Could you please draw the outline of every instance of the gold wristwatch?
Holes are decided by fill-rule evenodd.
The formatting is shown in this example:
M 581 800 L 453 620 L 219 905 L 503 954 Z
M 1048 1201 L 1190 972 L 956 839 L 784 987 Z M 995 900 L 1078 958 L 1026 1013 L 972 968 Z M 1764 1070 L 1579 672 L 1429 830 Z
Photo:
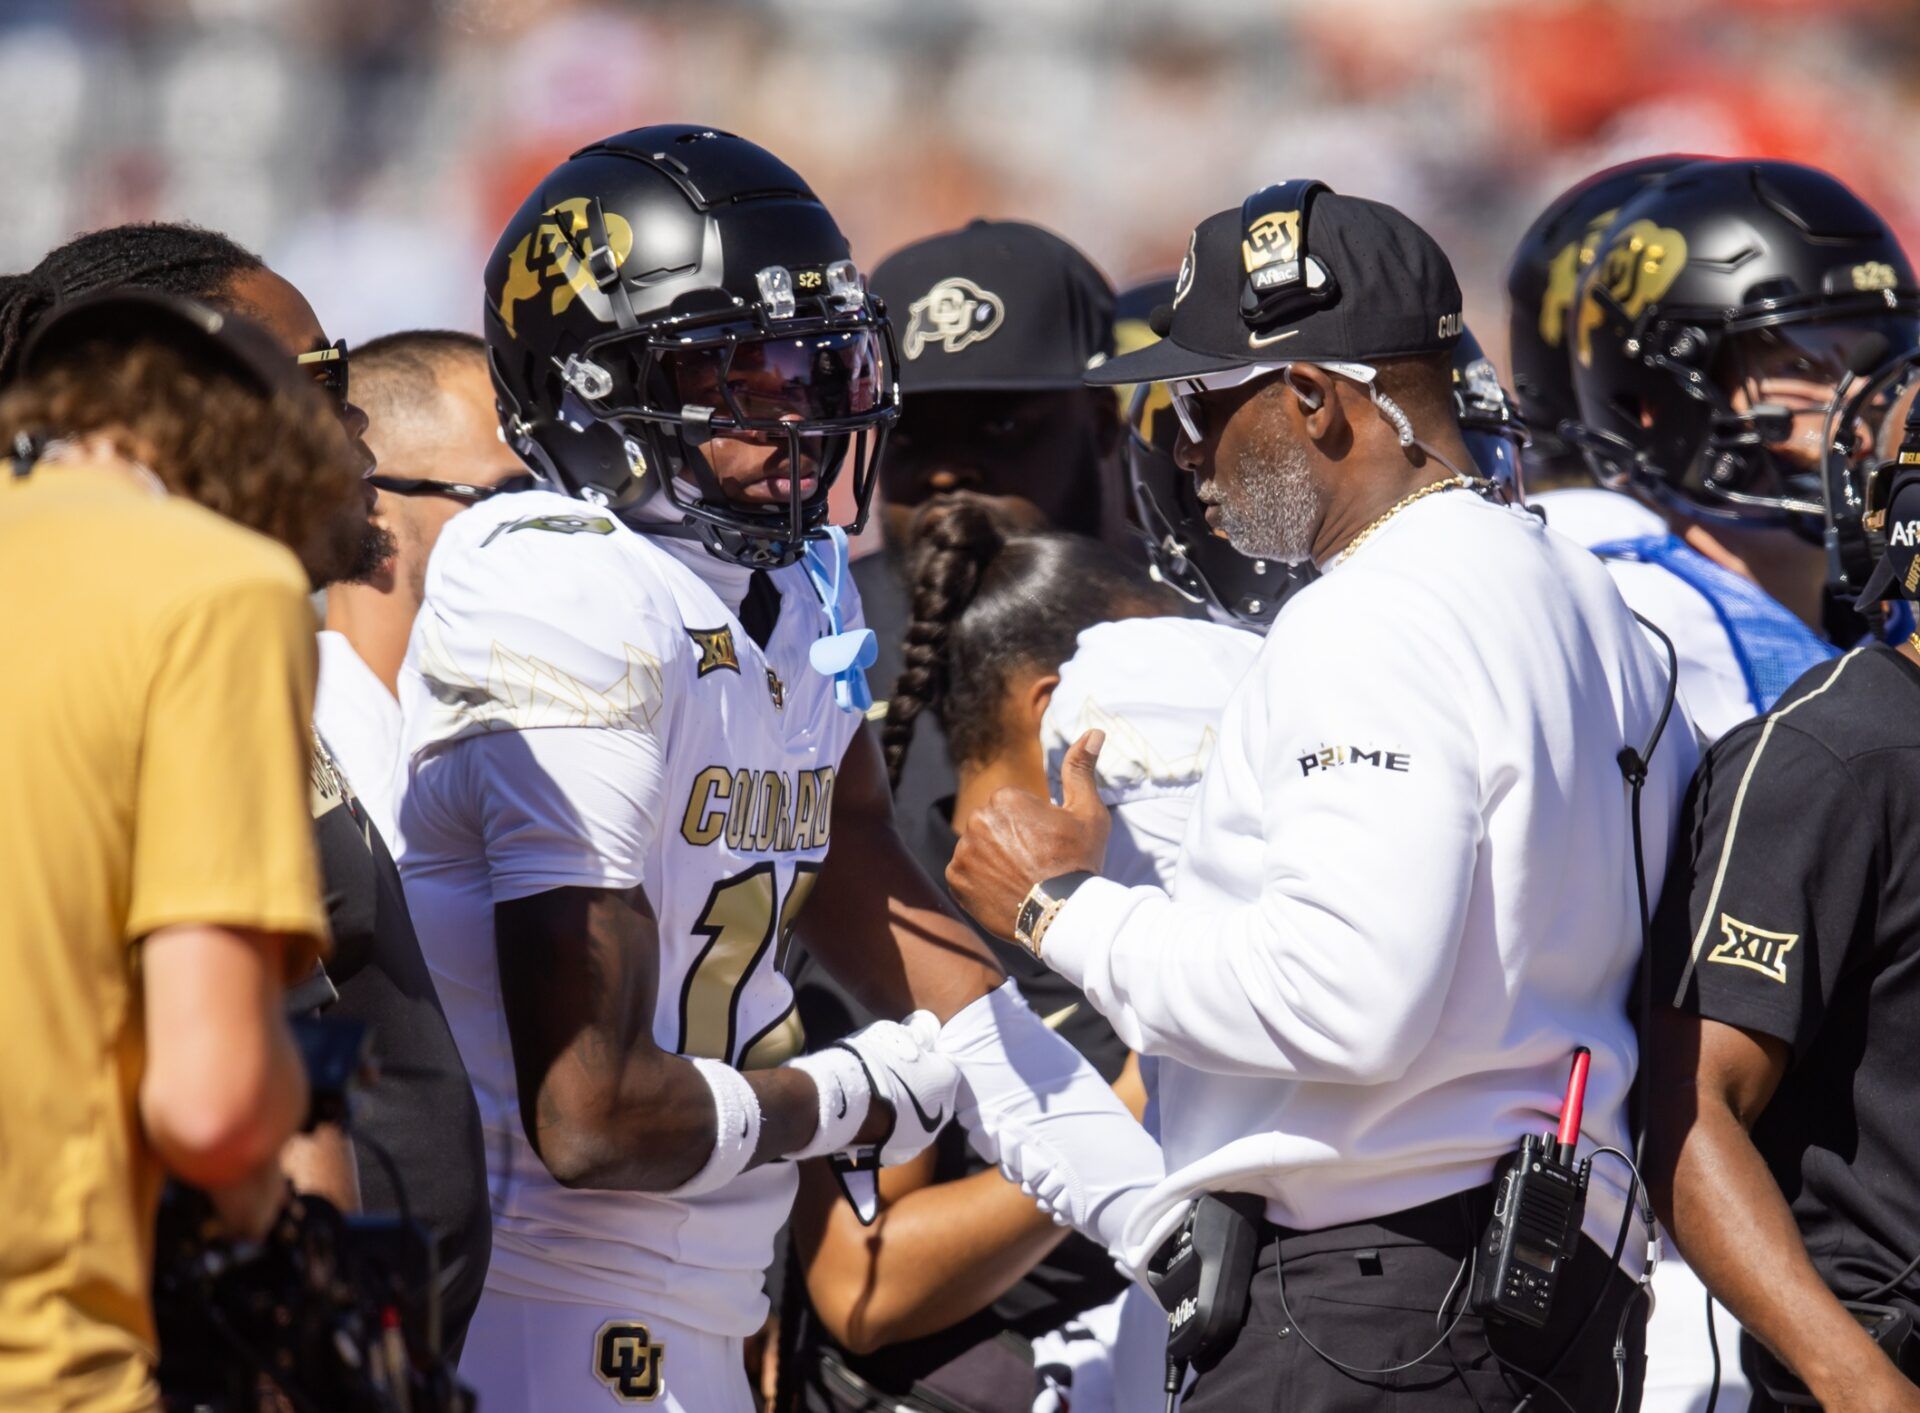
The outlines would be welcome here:
M 1013 935 L 1017 942 L 1039 959 L 1044 936 L 1055 918 L 1075 891 L 1083 884 L 1098 875 L 1085 871 L 1077 871 L 1057 876 L 1033 885 L 1017 913 Z

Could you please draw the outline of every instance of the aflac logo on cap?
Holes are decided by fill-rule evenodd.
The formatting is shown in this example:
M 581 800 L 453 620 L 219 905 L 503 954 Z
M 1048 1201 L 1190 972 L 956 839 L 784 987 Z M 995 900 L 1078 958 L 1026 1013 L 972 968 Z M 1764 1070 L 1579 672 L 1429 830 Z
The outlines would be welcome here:
M 909 324 L 902 340 L 902 352 L 907 360 L 916 360 L 930 344 L 937 343 L 945 353 L 954 354 L 989 337 L 999 329 L 1004 319 L 1004 303 L 996 294 L 986 291 L 964 277 L 954 276 L 940 281 L 909 307 Z

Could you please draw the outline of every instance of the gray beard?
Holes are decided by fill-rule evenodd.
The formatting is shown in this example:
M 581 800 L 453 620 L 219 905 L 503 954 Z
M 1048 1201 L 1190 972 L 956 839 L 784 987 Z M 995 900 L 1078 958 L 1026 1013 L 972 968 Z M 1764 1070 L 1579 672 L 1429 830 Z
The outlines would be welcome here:
M 1236 549 L 1246 555 L 1293 565 L 1310 560 L 1313 538 L 1326 514 L 1324 493 L 1314 484 L 1305 451 L 1296 441 L 1277 432 L 1244 454 L 1234 491 L 1224 494 L 1216 481 L 1213 488 L 1219 507 L 1220 528 Z

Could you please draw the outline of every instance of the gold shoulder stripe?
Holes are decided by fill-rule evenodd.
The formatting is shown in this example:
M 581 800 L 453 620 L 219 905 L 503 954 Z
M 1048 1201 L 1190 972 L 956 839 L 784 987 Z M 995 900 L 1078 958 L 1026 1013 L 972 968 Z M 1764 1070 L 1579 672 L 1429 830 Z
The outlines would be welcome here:
M 1770 713 L 1738 786 L 1710 893 L 1690 949 L 1690 955 L 1674 994 L 1676 1004 L 1683 995 L 1699 962 L 1714 921 L 1720 914 L 1721 897 L 1748 788 L 1777 723 L 1795 710 L 1823 694 L 1837 682 L 1846 668 L 1864 649 L 1856 648 L 1839 659 L 1827 680 L 1804 697 L 1784 708 Z

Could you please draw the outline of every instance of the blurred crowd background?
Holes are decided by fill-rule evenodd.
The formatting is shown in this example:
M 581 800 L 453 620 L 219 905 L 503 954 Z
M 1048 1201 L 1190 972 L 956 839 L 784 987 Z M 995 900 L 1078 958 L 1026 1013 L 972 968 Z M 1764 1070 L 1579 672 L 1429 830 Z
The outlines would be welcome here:
M 72 231 L 133 218 L 194 219 L 250 243 L 310 295 L 329 329 L 354 340 L 408 325 L 478 328 L 480 268 L 496 230 L 537 176 L 586 139 L 664 119 L 712 122 L 769 146 L 794 163 L 841 219 L 865 268 L 902 242 L 980 214 L 1030 218 L 1068 235 L 1119 281 L 1172 270 L 1192 220 L 1282 176 L 1310 175 L 1399 205 L 1438 234 L 1460 269 L 1470 319 L 1497 359 L 1504 345 L 1501 281 L 1513 241 L 1552 192 L 1598 165 L 1659 149 L 1780 156 L 1824 165 L 1854 185 L 1912 240 L 1920 226 L 1920 12 L 1910 0 L 1041 0 L 0 0 L 0 269 L 21 269 Z

